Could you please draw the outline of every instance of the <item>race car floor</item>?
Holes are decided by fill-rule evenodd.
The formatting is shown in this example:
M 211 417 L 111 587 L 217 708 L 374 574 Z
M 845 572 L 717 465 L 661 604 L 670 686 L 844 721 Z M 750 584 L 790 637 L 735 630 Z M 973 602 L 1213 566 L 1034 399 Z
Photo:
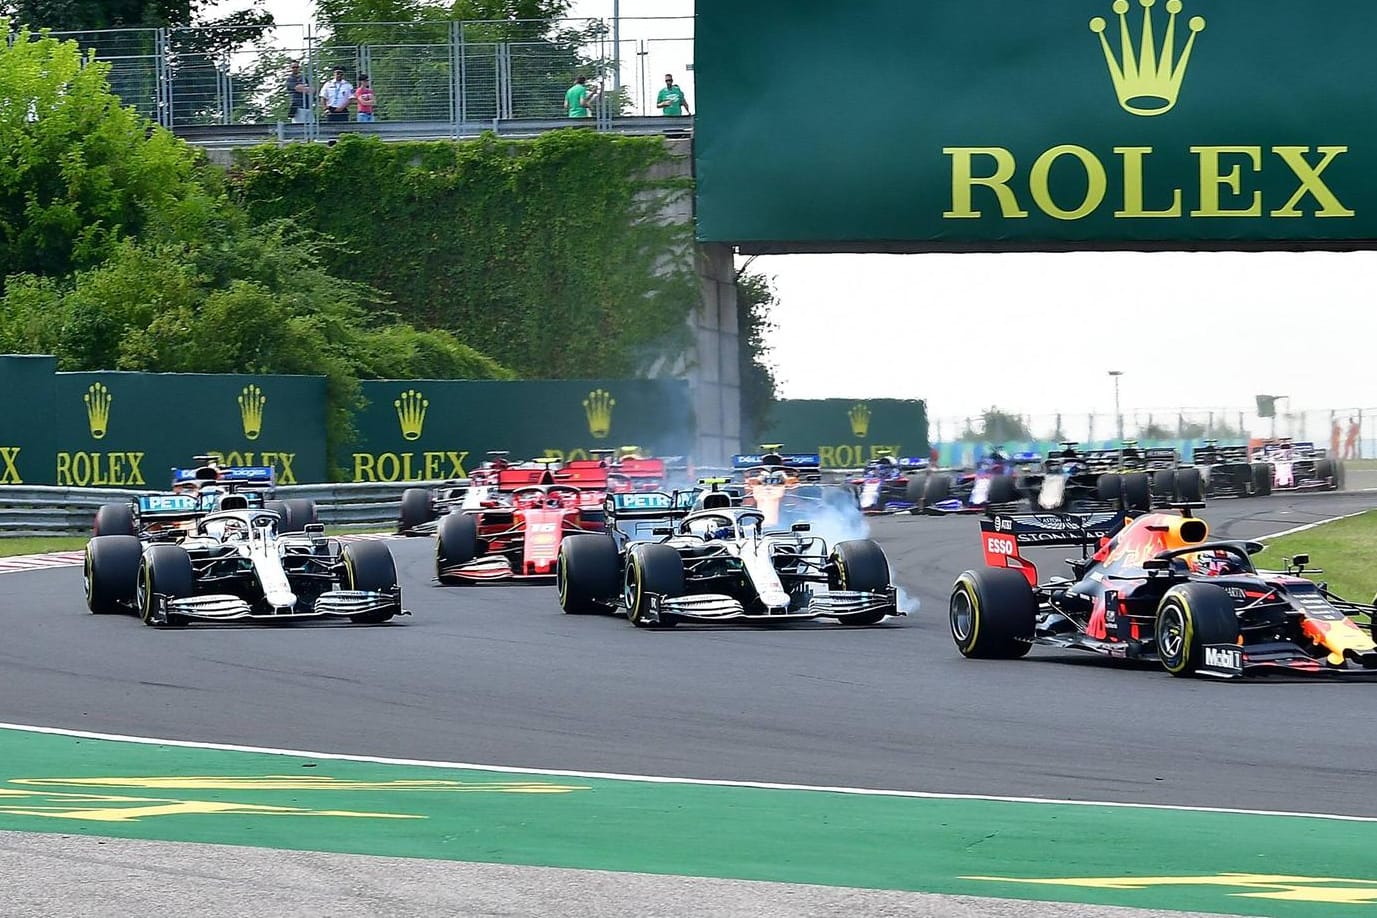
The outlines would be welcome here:
M 561 616 L 548 584 L 449 589 L 432 585 L 430 540 L 393 542 L 414 619 L 392 627 L 214 627 L 154 632 L 131 618 L 87 616 L 81 608 L 79 569 L 36 571 L 1 576 L 0 720 L 102 733 L 534 768 L 542 774 L 425 768 L 0 731 L 0 829 L 116 836 L 198 845 L 206 842 L 590 870 L 610 870 L 1261 915 L 1331 916 L 1371 908 L 1377 897 L 1369 821 L 935 798 L 930 791 L 1377 817 L 1371 794 L 1377 719 L 1365 717 L 1372 686 L 1306 683 L 1219 685 L 1037 649 L 1027 661 L 987 664 L 961 660 L 946 633 L 945 595 L 957 573 L 981 559 L 974 520 L 905 517 L 872 521 L 919 611 L 882 628 L 686 628 L 647 634 L 611 618 Z M 1206 512 L 1221 537 L 1253 537 L 1371 506 L 1373 494 L 1219 502 Z M 638 781 L 551 774 L 551 769 L 907 791 L 900 796 Z M 0 847 L 0 874 L 38 895 L 63 895 L 30 873 L 43 858 L 25 841 Z M 481 895 L 459 913 L 573 914 L 574 905 L 551 907 L 537 878 L 510 893 L 512 910 L 488 909 Z M 129 860 L 156 849 L 148 887 L 200 850 L 107 842 Z M 955 914 L 914 898 L 893 914 Z M 603 875 L 569 874 L 570 889 L 595 889 Z M 461 782 L 422 790 L 414 781 Z

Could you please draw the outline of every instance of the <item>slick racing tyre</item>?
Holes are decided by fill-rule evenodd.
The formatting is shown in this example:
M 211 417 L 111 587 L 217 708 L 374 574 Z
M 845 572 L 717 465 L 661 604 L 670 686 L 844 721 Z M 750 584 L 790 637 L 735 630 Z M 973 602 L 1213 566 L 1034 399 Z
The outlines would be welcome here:
M 658 616 L 658 620 L 653 620 L 649 614 L 652 595 L 671 598 L 681 595 L 684 589 L 684 575 L 682 559 L 676 550 L 666 545 L 645 543 L 634 546 L 628 551 L 623 591 L 623 597 L 629 620 L 638 627 L 671 627 L 676 623 L 672 617 L 665 615 Z
M 987 495 L 987 501 L 990 505 L 1015 503 L 1020 499 L 1014 478 L 1008 475 L 996 475 L 990 479 Z
M 1273 477 L 1272 466 L 1266 463 L 1254 463 L 1251 468 L 1253 489 L 1254 496 L 1267 496 L 1272 493 Z
M 1173 469 L 1165 469 L 1152 472 L 1152 494 L 1159 504 L 1168 504 L 1176 500 L 1177 490 L 1177 471 Z
M 341 579 L 341 589 L 385 593 L 393 592 L 398 585 L 394 558 L 386 544 L 379 542 L 354 542 L 346 545 L 342 552 L 343 571 Z M 376 624 L 388 621 L 397 613 L 395 608 L 349 616 L 352 622 L 362 624 Z
M 143 545 L 133 535 L 105 535 L 93 538 L 86 546 L 83 575 L 88 608 L 94 615 L 126 612 L 134 606 Z
M 1101 474 L 1096 481 L 1096 493 L 1099 500 L 1111 503 L 1118 506 L 1123 496 L 1123 476 L 1116 473 Z
M 141 618 L 146 625 L 180 626 L 187 622 L 180 616 L 169 613 L 165 622 L 158 622 L 154 617 L 160 595 L 172 599 L 190 598 L 195 592 L 194 574 L 190 558 L 185 549 L 178 545 L 156 544 L 148 547 L 144 552 L 136 586 L 137 602 Z
M 137 531 L 132 507 L 125 503 L 111 503 L 102 505 L 98 510 L 94 520 L 93 529 L 93 535 L 98 536 L 106 535 L 111 536 L 137 536 Z
M 1035 632 L 1038 602 L 1028 581 L 1020 572 L 1006 569 L 988 568 L 963 573 L 954 585 L 949 604 L 950 629 L 958 650 L 967 658 L 990 659 L 1020 659 L 1029 652 Z
M 608 611 L 615 602 L 620 585 L 619 557 L 616 545 L 611 537 L 599 534 L 570 535 L 562 540 L 557 565 L 556 578 L 561 608 L 567 614 L 586 614 Z
M 436 538 L 436 559 L 437 579 L 443 584 L 463 583 L 462 578 L 444 575 L 442 571 L 446 568 L 469 563 L 478 555 L 477 522 L 473 516 L 462 512 L 454 512 L 443 517 L 437 529 Z
M 1325 482 L 1326 489 L 1332 490 L 1337 489 L 1337 474 L 1334 460 L 1330 459 L 1321 459 L 1316 463 L 1315 470 L 1315 478 L 1321 481 Z
M 1205 644 L 1237 644 L 1240 634 L 1239 621 L 1232 598 L 1220 587 L 1207 583 L 1185 583 L 1169 589 L 1158 606 L 1155 629 L 1157 652 L 1163 667 L 1175 677 L 1195 674 L 1204 662 Z
M 829 589 L 879 593 L 888 591 L 890 584 L 889 564 L 883 550 L 878 543 L 868 539 L 861 539 L 835 543 L 828 565 Z M 837 621 L 847 625 L 876 625 L 888 616 L 888 612 L 882 609 L 840 616 Z
M 400 504 L 398 532 L 402 534 L 410 534 L 419 526 L 437 519 L 429 490 L 422 488 L 409 488 L 403 491 Z
M 918 506 L 919 511 L 930 509 L 935 505 L 950 498 L 951 480 L 947 475 L 940 473 L 931 473 L 925 479 L 922 493 Z
M 308 524 L 318 523 L 317 509 L 314 500 L 304 499 L 293 499 L 282 502 L 286 513 L 279 525 L 279 533 L 287 534 L 303 532 Z
M 1151 484 L 1149 477 L 1146 473 L 1136 472 L 1122 475 L 1123 508 L 1127 511 L 1133 513 L 1144 513 L 1150 511 L 1152 507 Z
M 1205 499 L 1204 484 L 1200 469 L 1193 467 L 1184 467 L 1176 470 L 1176 499 L 1182 502 L 1200 502 Z

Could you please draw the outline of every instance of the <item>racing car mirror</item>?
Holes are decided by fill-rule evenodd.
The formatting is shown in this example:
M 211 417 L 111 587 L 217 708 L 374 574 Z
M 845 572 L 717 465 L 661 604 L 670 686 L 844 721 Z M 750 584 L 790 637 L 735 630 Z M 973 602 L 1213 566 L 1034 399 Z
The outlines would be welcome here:
M 811 531 L 811 524 L 806 522 L 799 522 L 793 524 L 790 529 L 794 532 L 807 532 Z

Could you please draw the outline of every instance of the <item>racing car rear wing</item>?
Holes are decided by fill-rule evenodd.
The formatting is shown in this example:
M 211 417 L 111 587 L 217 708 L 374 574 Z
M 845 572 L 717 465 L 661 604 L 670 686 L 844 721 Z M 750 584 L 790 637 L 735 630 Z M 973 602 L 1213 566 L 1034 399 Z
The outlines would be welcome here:
M 732 456 L 732 468 L 738 470 L 769 465 L 776 465 L 787 469 L 820 470 L 821 466 L 821 459 L 820 454 L 748 454 Z M 767 459 L 778 461 L 767 461 Z
M 215 469 L 216 478 L 212 480 L 217 483 L 244 486 L 262 485 L 271 488 L 275 486 L 275 469 L 270 466 L 265 467 L 222 467 Z M 206 467 L 196 468 L 172 468 L 172 485 L 175 486 L 197 481 L 208 483 L 212 481 L 206 474 Z
M 569 485 L 585 490 L 602 490 L 608 486 L 608 469 L 602 460 L 570 460 L 563 467 L 553 471 L 552 476 L 555 483 Z
M 555 483 L 550 471 L 545 468 L 503 468 L 498 470 L 496 478 L 497 489 L 505 491 L 521 487 L 547 485 Z
M 1006 514 L 980 520 L 982 548 L 987 566 L 1013 569 L 1023 573 L 1033 587 L 1038 585 L 1036 565 L 1022 557 L 1021 547 L 1081 547 L 1083 555 L 1120 531 L 1126 523 L 1126 514 L 1121 511 L 1102 512 L 1053 514 L 1049 513 Z

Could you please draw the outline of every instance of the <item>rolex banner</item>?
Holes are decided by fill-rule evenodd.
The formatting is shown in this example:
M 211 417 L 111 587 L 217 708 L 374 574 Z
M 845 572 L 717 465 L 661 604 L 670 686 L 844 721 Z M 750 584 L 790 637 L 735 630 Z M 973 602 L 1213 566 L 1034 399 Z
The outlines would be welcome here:
M 634 446 L 651 456 L 688 456 L 694 445 L 694 415 L 685 380 L 481 381 L 364 381 L 363 394 L 369 405 L 355 420 L 358 438 L 338 460 L 352 481 L 391 482 L 463 477 L 491 451 L 503 450 L 522 460 L 535 457 L 588 458 L 594 450 Z
M 741 244 L 746 251 L 833 250 L 976 250 L 1138 248 L 1372 247 L 1377 237 L 1377 4 L 1370 0 L 1039 0 L 853 0 L 698 0 L 695 60 L 700 100 L 695 129 L 698 239 Z
M 783 400 L 772 407 L 767 435 L 761 445 L 774 444 L 791 453 L 817 453 L 824 468 L 858 468 L 881 456 L 927 458 L 929 449 L 925 402 L 916 400 L 882 399 L 857 400 L 824 399 L 820 400 Z

